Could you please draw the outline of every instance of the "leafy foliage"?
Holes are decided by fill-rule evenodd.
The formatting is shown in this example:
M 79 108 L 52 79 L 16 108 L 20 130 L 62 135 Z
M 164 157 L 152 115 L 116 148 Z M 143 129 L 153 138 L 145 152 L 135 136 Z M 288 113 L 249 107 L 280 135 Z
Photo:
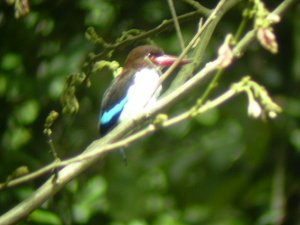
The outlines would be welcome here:
M 279 44 L 278 54 L 272 55 L 255 43 L 243 57 L 225 72 L 219 81 L 216 96 L 245 74 L 251 74 L 253 79 L 264 86 L 283 109 L 283 113 L 271 121 L 256 120 L 247 116 L 247 100 L 244 96 L 238 97 L 221 107 L 170 128 L 164 129 L 127 148 L 128 166 L 124 165 L 118 153 L 110 154 L 87 172 L 72 181 L 59 193 L 20 224 L 84 224 L 139 225 L 232 224 L 246 225 L 251 224 L 265 225 L 270 224 L 300 224 L 300 196 L 299 167 L 300 141 L 300 104 L 299 95 L 300 69 L 299 65 L 300 55 L 299 5 L 289 11 L 274 29 Z M 50 136 L 58 156 L 62 158 L 76 155 L 93 140 L 98 138 L 96 122 L 100 105 L 100 98 L 113 76 L 111 70 L 90 68 L 90 64 L 105 45 L 149 30 L 171 16 L 166 2 L 155 0 L 136 1 L 132 0 L 124 1 L 97 0 L 59 1 L 31 0 L 28 14 L 21 12 L 15 19 L 15 8 L 11 1 L 0 1 L 0 38 L 2 45 L 0 49 L 0 101 L 1 105 L 0 136 L 1 152 L 0 176 L 1 182 L 16 176 L 18 168 L 26 168 L 25 173 L 36 170 L 54 160 L 48 142 Z M 244 5 L 243 1 L 239 7 L 233 8 L 218 26 L 205 55 L 205 59 L 210 59 L 228 32 L 234 33 L 239 25 Z M 48 176 L 44 176 L 34 181 L 11 189 L 1 190 L 0 201 L 1 214 L 29 196 Z M 151 40 L 170 53 L 177 54 L 181 51 L 175 31 L 170 29 L 157 36 L 151 35 Z M 205 82 L 202 86 L 170 110 L 170 115 L 175 115 L 192 105 L 194 100 L 203 93 L 209 82 Z M 143 39 L 108 52 L 104 60 L 117 60 L 122 65 L 126 52 L 134 46 L 149 40 Z M 198 19 L 183 23 L 182 30 L 184 38 L 190 40 L 198 26 Z M 46 137 L 43 132 L 45 120 L 52 110 L 61 112 L 47 129 L 53 129 Z M 194 10 L 191 6 L 182 1 L 174 1 L 178 15 Z M 273 9 L 279 1 L 266 1 L 267 8 Z M 213 7 L 216 1 L 201 1 L 201 4 Z M 97 39 L 86 29 L 92 29 L 102 37 Z

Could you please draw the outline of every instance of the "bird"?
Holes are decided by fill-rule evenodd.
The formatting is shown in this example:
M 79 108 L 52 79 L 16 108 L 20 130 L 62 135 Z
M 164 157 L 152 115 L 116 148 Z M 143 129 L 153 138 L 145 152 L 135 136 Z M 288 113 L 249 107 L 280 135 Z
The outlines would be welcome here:
M 162 74 L 160 70 L 162 68 L 171 66 L 177 59 L 176 56 L 164 54 L 163 50 L 158 47 L 150 45 L 143 45 L 134 48 L 129 53 L 124 65 L 121 74 L 116 77 L 104 93 L 101 104 L 99 119 L 99 127 L 100 135 L 103 137 L 117 125 L 122 122 L 133 118 L 142 112 L 147 112 L 150 108 L 154 106 L 161 92 L 162 88 L 160 77 Z M 180 66 L 190 62 L 186 59 L 182 59 L 179 63 Z

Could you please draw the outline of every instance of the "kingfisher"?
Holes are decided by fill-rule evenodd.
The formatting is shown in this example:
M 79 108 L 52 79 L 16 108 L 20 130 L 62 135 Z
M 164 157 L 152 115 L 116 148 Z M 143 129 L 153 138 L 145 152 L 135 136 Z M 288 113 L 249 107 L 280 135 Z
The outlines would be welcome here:
M 135 48 L 130 52 L 126 60 L 123 68 L 121 74 L 114 79 L 109 87 L 105 92 L 102 100 L 99 119 L 99 128 L 101 136 L 105 135 L 119 123 L 133 118 L 142 112 L 146 112 L 155 104 L 157 99 L 161 92 L 162 88 L 160 77 L 162 75 L 161 70 L 162 68 L 171 66 L 177 59 L 177 56 L 167 55 L 159 48 L 149 45 L 144 45 Z M 182 59 L 178 65 L 183 65 L 189 63 L 188 59 Z

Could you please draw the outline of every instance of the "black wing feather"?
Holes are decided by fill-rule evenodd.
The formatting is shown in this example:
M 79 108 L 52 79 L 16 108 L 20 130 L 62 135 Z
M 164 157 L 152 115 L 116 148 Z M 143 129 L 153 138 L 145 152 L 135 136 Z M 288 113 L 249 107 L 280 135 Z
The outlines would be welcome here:
M 126 96 L 128 89 L 132 82 L 133 78 L 132 74 L 127 74 L 125 75 L 121 74 L 120 76 L 113 80 L 111 85 L 110 86 L 106 91 L 102 100 L 100 113 L 99 120 L 99 127 L 101 136 L 103 136 L 109 132 L 112 128 L 116 126 L 120 115 L 122 111 L 122 109 L 119 113 L 115 114 L 109 122 L 101 125 L 100 121 L 104 113 L 112 108 L 117 104 Z

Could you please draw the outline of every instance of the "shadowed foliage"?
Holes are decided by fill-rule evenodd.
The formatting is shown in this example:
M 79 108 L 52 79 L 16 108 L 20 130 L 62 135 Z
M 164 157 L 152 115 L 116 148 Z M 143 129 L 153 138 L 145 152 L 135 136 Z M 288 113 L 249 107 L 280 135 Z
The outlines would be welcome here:
M 279 46 L 278 54 L 274 55 L 262 48 L 257 42 L 252 44 L 244 56 L 224 72 L 212 97 L 217 96 L 230 87 L 232 83 L 249 74 L 257 82 L 265 87 L 273 98 L 284 110 L 275 120 L 252 119 L 247 114 L 247 99 L 243 94 L 220 107 L 169 128 L 161 130 L 126 148 L 128 165 L 124 165 L 118 152 L 110 154 L 93 167 L 72 181 L 61 191 L 20 224 L 53 224 L 169 225 L 205 224 L 210 225 L 256 225 L 278 224 L 295 225 L 300 223 L 300 128 L 300 94 L 300 9 L 299 4 L 287 11 L 274 28 Z M 126 31 L 133 29 L 127 36 L 134 36 L 157 26 L 164 20 L 172 18 L 167 1 L 151 0 L 80 0 L 76 1 L 66 0 L 57 1 L 29 0 L 30 10 L 26 15 L 16 18 L 16 4 L 23 1 L 17 0 L 11 5 L 8 0 L 0 2 L 0 102 L 1 106 L 0 119 L 0 183 L 19 175 L 13 172 L 22 166 L 21 171 L 34 171 L 54 160 L 50 150 L 49 137 L 43 133 L 45 120 L 52 109 L 60 113 L 52 128 L 51 140 L 59 158 L 72 157 L 79 153 L 92 141 L 98 138 L 98 120 L 101 98 L 113 77 L 109 69 L 91 72 L 92 55 L 103 52 L 104 43 L 114 43 Z M 123 65 L 126 55 L 134 46 L 151 42 L 159 46 L 167 53 L 179 55 L 181 50 L 174 26 L 160 33 L 120 46 L 114 52 L 106 52 L 101 59 L 118 61 Z M 242 19 L 241 15 L 246 4 L 242 2 L 229 11 L 218 25 L 205 52 L 204 61 L 211 60 L 227 33 L 235 33 Z M 26 198 L 48 178 L 48 174 L 31 182 L 0 191 L 0 215 Z M 175 115 L 192 106 L 210 82 L 205 81 L 201 87 L 179 102 L 167 112 L 171 115 Z M 198 28 L 199 18 L 184 22 L 181 28 L 186 43 L 192 38 Z M 195 9 L 184 1 L 174 1 L 177 15 L 190 12 Z M 96 43 L 85 31 L 91 26 L 103 40 Z M 271 10 L 278 5 L 279 1 L 266 1 L 266 7 Z M 212 9 L 218 1 L 200 1 L 205 6 Z M 63 109 L 61 103 L 67 99 L 73 108 Z M 67 83 L 71 88 L 64 92 Z M 249 21 L 249 29 L 253 22 Z

